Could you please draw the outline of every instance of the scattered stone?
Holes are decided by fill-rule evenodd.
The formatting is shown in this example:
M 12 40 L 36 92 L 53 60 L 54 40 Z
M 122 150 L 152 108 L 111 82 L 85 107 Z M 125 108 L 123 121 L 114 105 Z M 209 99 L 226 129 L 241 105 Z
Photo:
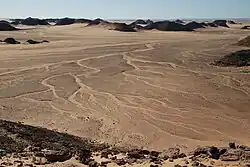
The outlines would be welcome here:
M 159 165 L 155 165 L 151 164 L 150 167 L 159 167 Z
M 37 157 L 44 157 L 45 156 L 43 152 L 36 152 L 34 155 Z
M 184 153 L 180 153 L 178 156 L 178 158 L 184 158 L 188 156 Z
M 44 165 L 48 163 L 47 159 L 43 157 L 33 157 L 33 158 L 32 162 L 36 165 Z
M 6 38 L 3 42 L 7 43 L 8 44 L 20 44 L 20 42 L 15 40 L 14 38 Z
M 101 163 L 101 167 L 102 166 L 106 165 L 112 162 L 110 161 L 102 161 Z
M 183 160 L 185 164 L 189 164 L 189 161 L 186 159 Z
M 182 167 L 182 165 L 177 164 L 175 165 L 173 166 L 175 167 Z
M 147 150 L 140 150 L 140 152 L 138 153 L 145 155 L 149 155 L 151 153 L 153 153 Z M 152 155 L 153 154 L 151 154 L 151 155 Z
M 42 25 L 50 25 L 46 20 L 42 20 L 37 18 L 33 18 L 29 17 L 30 18 L 27 18 L 21 21 L 20 24 L 31 26 Z
M 120 166 L 125 165 L 128 163 L 123 159 L 117 159 L 113 162 Z
M 7 154 L 8 153 L 4 150 L 0 150 L 0 157 L 6 156 Z
M 109 159 L 113 160 L 116 160 L 117 158 L 117 156 L 114 156 Z
M 160 152 L 155 151 L 151 151 L 150 154 L 151 156 L 158 157 L 160 154 Z M 146 153 L 146 155 L 147 155 L 147 154 Z
M 169 162 L 174 162 L 174 159 L 170 158 L 169 157 Z
M 234 149 L 236 149 L 236 147 L 235 143 L 229 143 L 229 148 Z
M 31 44 L 40 44 L 41 42 L 30 39 L 26 41 L 26 43 Z
M 24 167 L 36 167 L 32 164 L 25 164 Z
M 91 167 L 98 167 L 98 163 L 96 161 L 92 161 L 90 162 L 89 162 L 88 166 Z
M 192 167 L 197 167 L 201 164 L 199 162 L 195 161 L 192 163 Z

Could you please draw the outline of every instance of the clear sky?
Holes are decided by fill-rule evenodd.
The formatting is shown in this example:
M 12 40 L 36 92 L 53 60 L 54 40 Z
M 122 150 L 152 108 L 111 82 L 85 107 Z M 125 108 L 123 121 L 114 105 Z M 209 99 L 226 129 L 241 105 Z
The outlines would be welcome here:
M 164 19 L 187 18 L 250 18 L 250 0 L 0 0 L 1 9 L 0 12 L 0 18 L 21 18 L 30 16 L 43 18 L 48 17 L 76 17 L 89 18 L 93 19 L 98 17 L 106 19 L 132 19 L 139 18 L 148 19 L 146 18 L 155 19 Z

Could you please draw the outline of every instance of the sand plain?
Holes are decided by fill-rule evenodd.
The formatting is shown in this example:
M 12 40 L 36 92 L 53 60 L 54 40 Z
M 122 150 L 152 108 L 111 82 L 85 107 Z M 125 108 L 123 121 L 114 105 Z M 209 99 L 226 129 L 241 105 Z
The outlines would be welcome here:
M 0 38 L 13 37 L 22 42 L 29 39 L 42 40 L 49 40 L 50 43 L 31 45 L 22 44 L 18 45 L 0 45 L 0 118 L 55 130 L 110 143 L 111 144 L 136 146 L 159 150 L 175 146 L 185 149 L 192 149 L 198 145 L 207 145 L 226 144 L 230 141 L 250 145 L 250 114 L 249 110 L 250 102 L 250 78 L 249 67 L 236 68 L 232 67 L 216 67 L 209 64 L 227 54 L 245 48 L 234 45 L 238 40 L 250 34 L 248 30 L 241 30 L 236 26 L 230 29 L 222 28 L 199 30 L 195 32 L 167 32 L 151 31 L 128 33 L 112 31 L 97 27 L 86 27 L 80 23 L 74 25 L 55 27 L 42 27 L 14 32 L 0 32 Z

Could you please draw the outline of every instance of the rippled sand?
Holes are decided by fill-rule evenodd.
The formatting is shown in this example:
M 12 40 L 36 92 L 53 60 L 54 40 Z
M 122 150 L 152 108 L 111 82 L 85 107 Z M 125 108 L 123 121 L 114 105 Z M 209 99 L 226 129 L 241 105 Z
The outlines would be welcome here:
M 229 29 L 209 29 L 196 32 L 159 32 L 155 31 L 132 33 L 123 33 L 92 27 L 87 28 L 76 24 L 76 25 L 35 29 L 16 32 L 0 32 L 0 39 L 7 37 L 14 37 L 22 42 L 28 39 L 42 40 L 47 39 L 51 43 L 34 45 L 0 45 L 0 118 L 13 121 L 17 121 L 32 125 L 39 126 L 111 143 L 141 146 L 156 149 L 162 149 L 177 145 L 184 148 L 190 148 L 199 145 L 226 143 L 230 141 L 235 141 L 241 143 L 250 144 L 250 78 L 249 67 L 239 68 L 223 68 L 211 66 L 210 63 L 224 55 L 243 48 L 234 45 L 239 39 L 248 35 L 250 31 L 241 31 L 238 27 Z

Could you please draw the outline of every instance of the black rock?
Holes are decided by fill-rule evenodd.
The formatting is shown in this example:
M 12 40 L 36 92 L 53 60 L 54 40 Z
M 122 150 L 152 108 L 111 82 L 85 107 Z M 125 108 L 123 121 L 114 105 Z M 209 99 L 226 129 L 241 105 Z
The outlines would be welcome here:
M 51 25 L 45 20 L 40 19 L 36 18 L 32 18 L 31 17 L 27 18 L 23 20 L 21 20 L 20 24 L 31 26 L 42 25 Z
M 160 153 L 161 152 L 155 151 L 151 151 L 150 154 L 151 156 L 158 157 Z
M 2 24 L 0 21 L 0 31 L 13 31 L 20 30 L 16 28 L 7 23 L 2 22 Z
M 228 149 L 225 153 L 220 156 L 220 160 L 225 161 L 239 161 L 243 153 L 244 153 L 243 150 L 239 149 Z
M 230 27 L 227 25 L 227 20 L 215 20 L 213 23 L 216 25 L 228 28 Z
M 54 24 L 59 26 L 60 25 L 70 25 L 75 23 L 76 22 L 75 19 L 69 18 L 63 18 L 59 20 L 58 20 L 56 24 Z
M 75 19 L 75 23 L 89 23 L 93 20 L 86 19 Z
M 125 165 L 128 163 L 123 159 L 117 159 L 113 162 L 120 166 Z
M 3 42 L 7 43 L 8 44 L 19 44 L 21 43 L 17 41 L 13 38 L 6 38 Z
M 191 29 L 188 27 L 184 25 L 170 21 L 158 21 L 160 22 L 155 22 L 144 27 L 144 29 L 148 30 L 157 29 L 155 30 L 166 31 L 193 31 L 193 29 Z
M 53 163 L 54 162 L 63 162 L 70 159 L 72 156 L 70 152 L 65 150 L 56 151 L 52 150 L 45 152 L 45 157 L 48 161 Z
M 229 148 L 236 149 L 236 147 L 235 143 L 229 143 Z
M 128 157 L 138 159 L 144 158 L 144 155 L 140 153 L 141 152 L 137 150 L 133 150 L 127 153 L 127 155 Z

